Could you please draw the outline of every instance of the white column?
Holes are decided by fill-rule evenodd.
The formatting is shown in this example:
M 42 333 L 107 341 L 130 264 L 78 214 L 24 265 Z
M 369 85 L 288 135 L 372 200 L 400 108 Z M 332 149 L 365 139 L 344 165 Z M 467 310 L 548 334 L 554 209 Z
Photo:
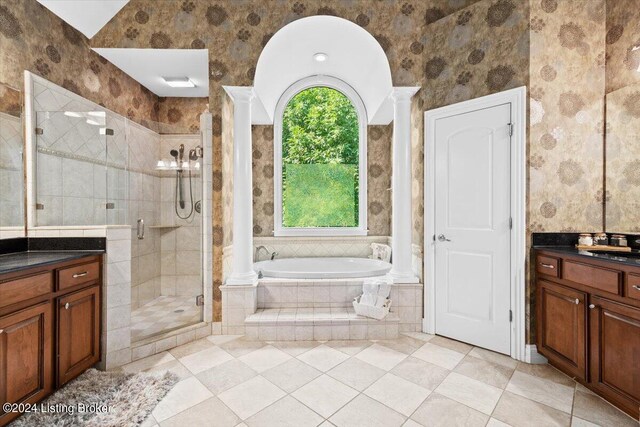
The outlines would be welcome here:
M 252 146 L 251 123 L 251 105 L 254 94 L 252 87 L 226 87 L 224 88 L 233 100 L 234 104 L 233 133 L 233 258 L 231 275 L 226 281 L 226 285 L 253 285 L 257 283 L 257 275 L 253 269 L 253 226 L 252 203 Z
M 411 176 L 412 167 L 411 160 L 411 98 L 420 89 L 416 87 L 398 87 L 393 89 L 391 96 L 394 105 L 392 177 L 392 265 L 391 274 L 395 283 L 417 283 L 418 279 L 414 273 L 412 266 L 412 200 L 411 191 L 412 187 Z

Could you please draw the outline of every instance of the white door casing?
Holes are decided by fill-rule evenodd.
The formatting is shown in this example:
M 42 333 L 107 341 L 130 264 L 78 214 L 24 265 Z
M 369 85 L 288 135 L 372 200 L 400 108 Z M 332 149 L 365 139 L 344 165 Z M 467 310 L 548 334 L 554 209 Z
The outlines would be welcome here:
M 425 316 L 423 331 L 436 333 L 508 354 L 519 360 L 526 360 L 524 323 L 525 203 L 525 172 L 526 88 L 522 87 L 425 112 Z M 436 239 L 441 234 L 450 241 Z M 510 323 L 510 309 L 514 315 Z
M 510 283 L 510 230 L 509 226 L 510 210 L 510 139 L 511 107 L 509 103 L 439 119 L 436 123 L 435 161 L 436 165 L 435 217 L 436 227 L 435 258 L 436 333 L 445 336 L 503 353 L 510 353 Z

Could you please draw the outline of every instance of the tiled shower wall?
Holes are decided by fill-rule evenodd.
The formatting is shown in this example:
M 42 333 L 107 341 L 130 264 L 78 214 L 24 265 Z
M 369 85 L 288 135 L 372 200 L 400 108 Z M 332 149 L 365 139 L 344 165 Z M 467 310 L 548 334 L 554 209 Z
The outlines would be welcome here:
M 0 112 L 0 180 L 3 186 L 13 189 L 12 191 L 6 191 L 0 192 L 0 223 L 4 227 L 18 227 L 22 225 L 24 221 L 23 206 L 23 164 L 21 155 L 23 150 L 22 145 L 22 131 L 21 118 Z

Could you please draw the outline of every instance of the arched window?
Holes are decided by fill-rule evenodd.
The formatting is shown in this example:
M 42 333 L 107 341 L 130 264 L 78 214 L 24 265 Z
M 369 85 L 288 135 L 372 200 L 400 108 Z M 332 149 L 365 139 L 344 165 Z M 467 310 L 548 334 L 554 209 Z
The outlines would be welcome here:
M 298 82 L 290 87 L 282 96 L 276 109 L 274 152 L 274 195 L 275 217 L 274 232 L 275 236 L 318 236 L 367 235 L 366 160 L 366 111 L 362 101 L 354 90 L 341 80 L 324 76 L 316 76 Z

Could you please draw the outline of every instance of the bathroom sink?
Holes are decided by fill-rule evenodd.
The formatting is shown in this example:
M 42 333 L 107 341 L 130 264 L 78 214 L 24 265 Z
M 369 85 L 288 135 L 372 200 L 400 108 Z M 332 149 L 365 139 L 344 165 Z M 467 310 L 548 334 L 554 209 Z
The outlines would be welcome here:
M 628 258 L 640 259 L 640 252 L 633 252 L 635 251 L 629 252 L 607 251 L 587 251 L 593 254 L 602 254 L 619 257 Z

